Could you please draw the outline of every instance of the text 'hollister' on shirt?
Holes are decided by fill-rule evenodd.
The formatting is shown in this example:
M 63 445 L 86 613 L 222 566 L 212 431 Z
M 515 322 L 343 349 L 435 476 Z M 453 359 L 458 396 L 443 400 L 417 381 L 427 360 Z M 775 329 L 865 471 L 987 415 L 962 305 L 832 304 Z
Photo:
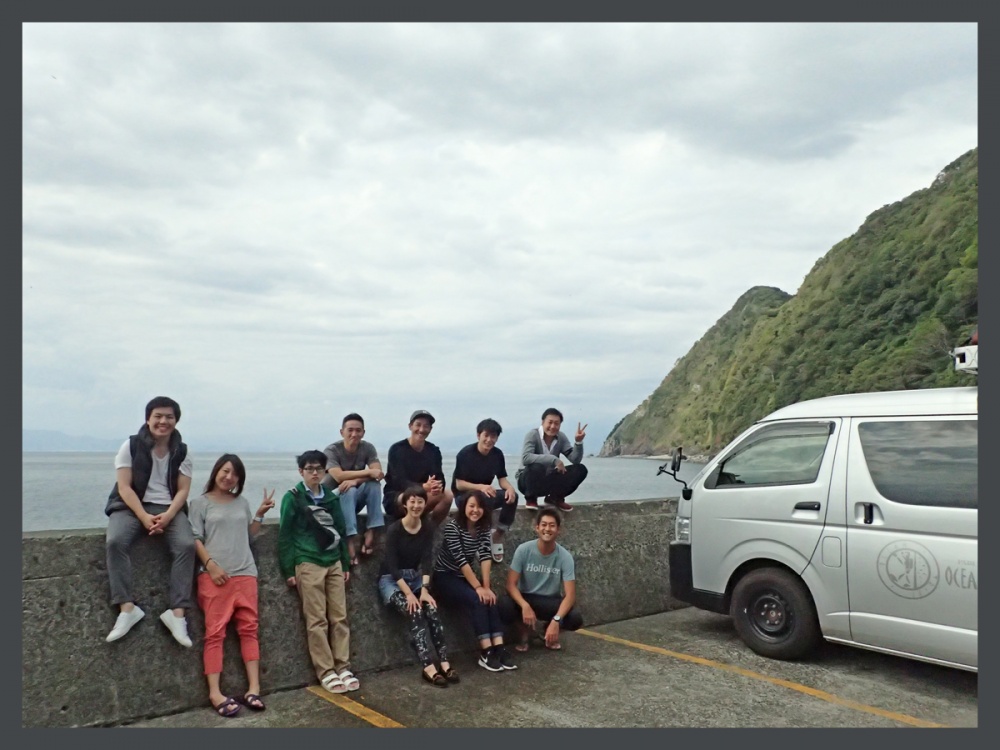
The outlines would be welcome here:
M 562 581 L 575 581 L 575 562 L 570 552 L 557 543 L 554 551 L 548 555 L 542 555 L 538 548 L 538 541 L 528 541 L 519 545 L 515 551 L 510 564 L 510 569 L 520 574 L 517 586 L 522 593 L 549 596 L 562 596 Z

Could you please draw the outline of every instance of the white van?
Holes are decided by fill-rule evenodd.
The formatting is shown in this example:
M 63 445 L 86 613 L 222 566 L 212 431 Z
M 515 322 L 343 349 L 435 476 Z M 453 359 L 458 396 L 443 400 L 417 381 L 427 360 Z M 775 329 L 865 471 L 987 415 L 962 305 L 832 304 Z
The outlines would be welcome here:
M 754 424 L 711 460 L 682 492 L 669 558 L 672 595 L 700 608 L 731 615 L 740 638 L 757 653 L 782 660 L 805 656 L 822 639 L 978 672 L 978 414 L 976 386 L 845 395 L 810 400 L 782 408 Z M 671 468 L 675 478 L 681 457 L 675 452 Z

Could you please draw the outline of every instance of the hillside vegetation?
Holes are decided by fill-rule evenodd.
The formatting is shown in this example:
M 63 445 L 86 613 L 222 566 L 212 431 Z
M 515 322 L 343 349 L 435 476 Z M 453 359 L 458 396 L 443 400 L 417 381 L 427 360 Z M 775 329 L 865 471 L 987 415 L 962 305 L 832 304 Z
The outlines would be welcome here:
M 872 213 L 854 235 L 838 243 L 815 264 L 794 297 L 770 286 L 750 289 L 676 364 L 656 389 L 635 411 L 623 418 L 607 437 L 600 455 L 662 454 L 681 444 L 687 454 L 714 453 L 754 421 L 789 403 L 831 394 L 974 384 L 974 376 L 955 372 L 949 350 L 962 343 L 978 322 L 978 151 L 973 149 L 945 168 L 930 187 Z

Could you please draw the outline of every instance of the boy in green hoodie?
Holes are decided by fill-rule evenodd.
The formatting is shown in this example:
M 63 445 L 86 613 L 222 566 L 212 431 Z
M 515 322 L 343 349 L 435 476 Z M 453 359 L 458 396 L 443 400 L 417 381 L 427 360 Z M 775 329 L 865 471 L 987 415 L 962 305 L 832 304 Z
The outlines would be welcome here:
M 349 669 L 349 634 L 345 589 L 350 576 L 350 560 L 346 538 L 346 528 L 337 494 L 320 483 L 326 472 L 327 456 L 320 450 L 310 450 L 297 457 L 298 468 L 303 480 L 285 494 L 281 502 L 278 542 L 279 566 L 288 586 L 297 588 L 301 599 L 310 657 L 321 685 L 331 693 L 342 693 L 359 689 L 359 681 Z

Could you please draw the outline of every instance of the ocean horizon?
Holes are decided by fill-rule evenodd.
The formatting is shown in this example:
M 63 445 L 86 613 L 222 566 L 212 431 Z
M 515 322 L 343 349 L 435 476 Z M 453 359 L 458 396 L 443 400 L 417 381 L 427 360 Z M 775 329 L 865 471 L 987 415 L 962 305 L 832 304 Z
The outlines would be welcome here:
M 107 498 L 115 481 L 114 452 L 70 451 L 33 451 L 22 453 L 22 532 L 75 530 L 107 527 L 107 519 L 104 510 Z M 673 497 L 679 496 L 682 485 L 666 475 L 656 476 L 662 457 L 606 457 L 588 456 L 582 461 L 589 469 L 587 479 L 568 500 L 571 504 Z M 280 503 L 281 496 L 301 479 L 298 473 L 294 453 L 248 452 L 239 454 L 248 471 L 244 494 L 255 509 L 265 489 L 276 490 L 275 500 Z M 211 468 L 221 452 L 192 452 L 193 476 L 190 498 L 201 494 Z M 455 451 L 442 451 L 444 473 L 449 484 L 455 465 Z M 678 475 L 689 482 L 700 469 L 702 464 L 686 461 Z M 506 469 L 512 482 L 521 456 L 505 454 Z M 68 474 L 74 478 L 68 491 L 60 480 Z M 276 508 L 268 514 L 268 519 L 277 521 L 278 515 Z

